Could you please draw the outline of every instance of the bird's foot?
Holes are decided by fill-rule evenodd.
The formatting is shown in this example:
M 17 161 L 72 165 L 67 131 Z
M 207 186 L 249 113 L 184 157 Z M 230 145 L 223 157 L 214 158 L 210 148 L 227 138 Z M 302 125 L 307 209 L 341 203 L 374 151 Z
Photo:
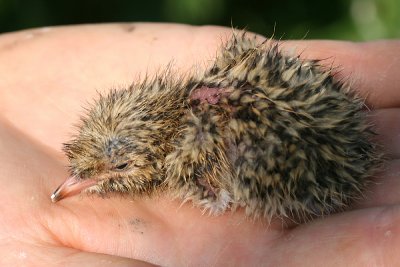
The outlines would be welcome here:
M 232 200 L 231 196 L 230 196 L 229 192 L 224 189 L 220 189 L 218 193 L 214 196 L 216 197 L 202 199 L 196 203 L 202 210 L 203 214 L 207 214 L 215 216 L 220 215 L 224 213 L 230 207 Z
M 228 191 L 224 189 L 220 188 L 216 188 L 211 185 L 206 179 L 198 179 L 197 181 L 199 189 L 201 189 L 201 195 L 197 200 L 193 199 L 194 204 L 202 209 L 204 215 L 206 212 L 210 215 L 220 215 L 224 213 L 230 206 L 232 199 Z

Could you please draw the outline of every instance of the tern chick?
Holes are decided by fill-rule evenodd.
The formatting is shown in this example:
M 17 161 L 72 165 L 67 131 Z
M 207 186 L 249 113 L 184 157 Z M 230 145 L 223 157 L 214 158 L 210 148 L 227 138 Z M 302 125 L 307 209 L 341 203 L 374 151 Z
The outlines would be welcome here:
M 64 150 L 69 160 L 71 176 L 50 196 L 54 202 L 80 191 L 95 193 L 105 196 L 114 193 L 126 194 L 132 197 L 150 195 L 159 192 L 193 203 L 212 214 L 220 214 L 227 210 L 243 207 L 249 216 L 270 219 L 274 217 L 295 217 L 306 218 L 328 214 L 343 209 L 354 199 L 361 197 L 380 161 L 376 146 L 371 140 L 374 134 L 366 118 L 364 101 L 344 83 L 335 80 L 333 70 L 324 68 L 319 60 L 303 60 L 296 56 L 285 55 L 279 48 L 279 44 L 270 40 L 260 43 L 243 33 L 235 33 L 232 38 L 221 50 L 212 67 L 201 75 L 177 78 L 173 73 L 167 71 L 143 82 L 134 84 L 124 90 L 114 90 L 105 96 L 101 96 L 82 118 L 78 132 L 71 141 L 64 145 Z

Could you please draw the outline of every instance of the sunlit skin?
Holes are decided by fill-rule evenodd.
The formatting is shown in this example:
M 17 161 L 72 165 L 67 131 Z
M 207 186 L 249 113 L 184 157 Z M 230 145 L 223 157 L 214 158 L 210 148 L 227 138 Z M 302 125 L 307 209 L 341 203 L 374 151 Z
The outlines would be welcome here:
M 203 216 L 200 209 L 160 196 L 152 198 L 134 199 L 117 197 L 103 198 L 74 195 L 56 203 L 51 203 L 50 194 L 68 177 L 67 160 L 61 150 L 61 144 L 69 138 L 87 100 L 97 96 L 96 90 L 101 92 L 128 85 L 141 74 L 152 73 L 173 60 L 173 65 L 182 72 L 196 63 L 200 68 L 207 65 L 223 39 L 229 36 L 231 30 L 225 28 L 154 24 L 115 24 L 30 30 L 2 35 L 0 39 L 0 179 L 2 186 L 0 197 L 0 238 L 0 266 L 56 266 L 64 264 L 70 266 L 145 266 L 149 263 L 172 266 L 203 265 L 243 265 L 298 266 L 333 266 L 398 265 L 400 260 L 395 248 L 400 246 L 399 172 L 400 140 L 400 75 L 400 41 L 383 41 L 357 44 L 348 42 L 318 41 L 284 42 L 281 47 L 290 51 L 299 51 L 306 58 L 326 58 L 327 64 L 341 67 L 340 77 L 351 81 L 354 89 L 367 97 L 367 103 L 372 110 L 370 118 L 377 125 L 378 139 L 387 153 L 388 163 L 365 194 L 365 199 L 358 202 L 348 211 L 298 226 L 277 221 L 269 225 L 262 221 L 248 221 L 241 210 L 216 217 Z

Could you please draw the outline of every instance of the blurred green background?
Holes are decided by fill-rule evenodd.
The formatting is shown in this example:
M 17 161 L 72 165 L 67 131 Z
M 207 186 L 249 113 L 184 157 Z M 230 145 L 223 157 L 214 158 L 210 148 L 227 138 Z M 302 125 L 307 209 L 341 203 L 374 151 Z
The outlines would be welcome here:
M 132 21 L 173 22 L 186 23 L 199 25 L 208 24 L 231 26 L 243 28 L 269 36 L 275 32 L 275 37 L 285 39 L 301 39 L 326 38 L 333 39 L 366 40 L 385 38 L 400 38 L 400 0 L 333 0 L 329 1 L 319 0 L 268 0 L 264 1 L 250 0 L 148 0 L 141 1 L 117 0 L 112 1 L 102 0 L 83 0 L 79 1 L 53 0 L 0 0 L 0 32 L 6 32 L 35 27 L 85 23 Z

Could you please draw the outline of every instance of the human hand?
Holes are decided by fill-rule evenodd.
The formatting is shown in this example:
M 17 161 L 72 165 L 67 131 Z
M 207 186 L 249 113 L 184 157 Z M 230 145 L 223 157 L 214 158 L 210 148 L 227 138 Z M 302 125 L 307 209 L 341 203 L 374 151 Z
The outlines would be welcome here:
M 295 49 L 307 58 L 327 58 L 326 63 L 341 67 L 340 76 L 353 82 L 353 88 L 367 96 L 367 103 L 372 109 L 370 117 L 377 127 L 379 141 L 385 148 L 389 159 L 383 171 L 377 175 L 376 182 L 366 194 L 365 199 L 356 204 L 351 210 L 290 228 L 278 221 L 269 225 L 265 222 L 247 220 L 241 211 L 215 217 L 203 216 L 200 210 L 188 204 L 181 206 L 179 201 L 172 201 L 163 196 L 147 199 L 80 197 L 70 197 L 55 204 L 50 201 L 50 193 L 67 177 L 66 160 L 60 149 L 61 143 L 69 139 L 73 129 L 71 125 L 76 122 L 87 100 L 96 97 L 96 90 L 104 92 L 111 88 L 127 86 L 142 73 L 152 73 L 173 60 L 175 69 L 185 71 L 197 62 L 201 68 L 210 63 L 223 38 L 230 36 L 231 30 L 218 27 L 198 27 L 158 24 L 117 24 L 39 29 L 8 34 L 0 36 L 0 183 L 2 187 L 0 198 L 0 228 L 1 266 L 59 266 L 129 266 L 150 263 L 171 266 L 203 265 L 334 266 L 396 265 L 400 260 L 394 248 L 400 245 L 399 175 L 400 137 L 400 77 L 397 73 L 400 66 L 400 41 L 386 41 L 358 44 L 345 42 L 317 41 L 284 42 L 282 46 L 287 50 Z

